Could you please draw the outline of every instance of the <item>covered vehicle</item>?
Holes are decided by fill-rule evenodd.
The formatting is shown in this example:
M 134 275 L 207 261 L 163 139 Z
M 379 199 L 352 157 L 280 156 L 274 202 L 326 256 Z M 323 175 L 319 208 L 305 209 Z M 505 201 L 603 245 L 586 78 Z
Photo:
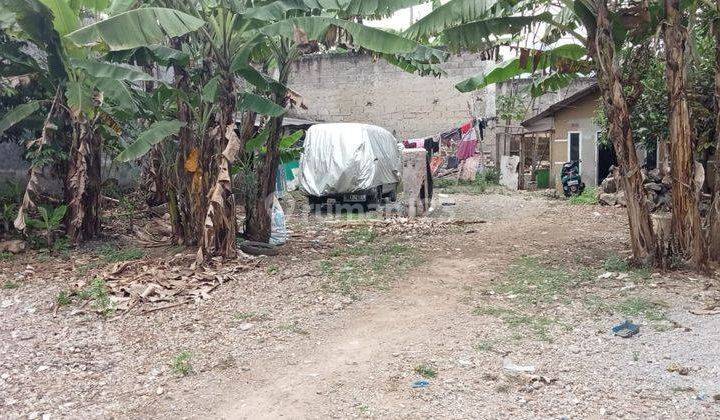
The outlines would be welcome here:
M 401 173 L 401 152 L 396 139 L 390 132 L 377 126 L 355 123 L 329 123 L 314 125 L 307 130 L 304 145 L 304 151 L 300 158 L 300 189 L 308 195 L 311 206 L 322 205 L 329 197 L 338 201 L 368 204 L 384 197 L 389 197 L 394 200 Z

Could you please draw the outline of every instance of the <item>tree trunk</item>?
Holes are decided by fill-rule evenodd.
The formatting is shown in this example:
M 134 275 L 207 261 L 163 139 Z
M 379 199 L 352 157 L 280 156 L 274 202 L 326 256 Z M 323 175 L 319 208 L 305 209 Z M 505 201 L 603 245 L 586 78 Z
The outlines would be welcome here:
M 686 28 L 682 26 L 682 17 L 680 9 L 680 0 L 665 0 L 666 18 L 663 31 L 666 57 L 666 75 L 670 108 L 669 125 L 672 189 L 672 218 L 671 227 L 673 248 L 685 259 L 690 259 L 695 267 L 704 267 L 707 261 L 707 250 L 702 230 L 698 205 L 699 195 L 694 184 L 695 163 L 694 158 L 694 141 L 690 124 L 690 117 L 686 94 L 686 81 L 685 56 L 688 36 Z
M 713 159 L 714 175 L 714 184 L 712 190 L 712 204 L 708 214 L 708 247 L 710 259 L 714 261 L 720 261 L 720 23 L 716 21 L 713 25 L 713 33 L 715 41 L 715 76 L 714 80 L 715 126 L 715 150 Z M 717 12 L 720 13 L 720 0 L 717 1 Z
M 649 211 L 645 203 L 645 197 L 639 165 L 630 123 L 630 113 L 621 80 L 621 72 L 617 58 L 607 4 L 607 0 L 598 1 L 597 32 L 589 30 L 588 38 L 591 43 L 589 48 L 596 63 L 599 83 L 609 123 L 609 133 L 615 149 L 623 187 L 625 191 L 630 232 L 631 247 L 633 256 L 636 261 L 645 264 L 656 264 L 657 247 Z
M 178 133 L 178 151 L 173 175 L 165 179 L 173 179 L 171 186 L 167 184 L 169 209 L 173 233 L 173 241 L 179 244 L 191 246 L 198 244 L 202 225 L 203 208 L 202 203 L 204 198 L 201 194 L 200 188 L 202 176 L 198 162 L 199 154 L 193 132 L 193 121 L 191 109 L 188 103 L 178 97 L 177 102 L 177 119 L 185 124 Z M 187 93 L 191 88 L 190 77 L 184 66 L 173 64 L 174 88 Z M 173 48 L 180 50 L 187 36 L 170 39 Z
M 212 184 L 204 220 L 202 252 L 207 256 L 235 257 L 236 253 L 236 227 L 235 200 L 231 186 L 230 169 L 243 145 L 235 132 L 234 118 L 236 105 L 235 92 L 235 82 L 232 74 L 225 70 L 219 88 L 219 112 L 216 128 L 211 131 L 211 139 L 222 153 L 214 155 L 214 168 L 209 168 L 212 173 Z
M 258 187 L 255 195 L 251 195 L 251 199 L 246 202 L 245 234 L 248 239 L 260 242 L 268 242 L 271 234 L 271 218 L 273 199 L 276 183 L 277 170 L 280 160 L 279 144 L 282 133 L 283 116 L 271 118 L 268 124 L 270 124 L 265 156 L 258 170 Z M 283 85 L 287 85 L 290 69 L 290 62 L 278 59 L 279 77 L 278 81 Z M 272 96 L 273 101 L 282 107 L 286 106 L 286 92 L 274 92 Z
M 69 167 L 64 183 L 65 199 L 68 204 L 67 234 L 73 244 L 93 238 L 99 234 L 101 225 L 100 218 L 101 172 L 101 139 L 96 130 L 95 121 L 87 121 L 85 115 L 72 116 L 72 139 L 69 152 Z

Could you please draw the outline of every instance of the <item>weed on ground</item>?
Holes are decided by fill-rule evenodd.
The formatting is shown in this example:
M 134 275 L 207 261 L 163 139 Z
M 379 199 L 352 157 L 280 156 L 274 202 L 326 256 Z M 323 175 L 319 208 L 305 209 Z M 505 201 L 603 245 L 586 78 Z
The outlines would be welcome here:
M 414 367 L 413 371 L 418 374 L 424 378 L 431 379 L 437 377 L 437 370 L 433 366 L 429 364 L 424 363 Z
M 538 315 L 527 315 L 512 309 L 484 306 L 486 307 L 477 307 L 472 313 L 476 315 L 489 316 L 498 318 L 503 321 L 504 325 L 514 333 L 520 332 L 533 334 L 534 338 L 543 341 L 552 341 L 551 330 L 552 326 L 561 326 L 562 324 L 556 319 Z
M 117 246 L 105 245 L 99 249 L 99 254 L 106 263 L 114 263 L 135 260 L 144 258 L 146 254 L 144 250 L 135 247 L 121 248 Z
M 568 202 L 573 205 L 594 205 L 598 204 L 598 192 L 596 188 L 591 187 L 585 189 L 582 194 L 570 197 Z
M 510 265 L 505 276 L 505 280 L 494 289 L 498 293 L 509 295 L 523 302 L 533 304 L 552 302 L 560 297 L 578 279 L 566 270 L 559 268 L 551 267 L 541 263 L 537 258 L 529 257 L 521 257 Z
M 333 250 L 329 255 L 333 258 L 320 261 L 319 266 L 322 275 L 331 281 L 324 286 L 330 290 L 346 296 L 355 297 L 362 288 L 373 287 L 381 289 L 386 288 L 391 280 L 403 274 L 410 268 L 420 262 L 419 258 L 413 254 L 413 246 L 392 240 L 382 240 L 373 229 L 363 227 L 351 231 L 345 235 L 345 244 Z
M 171 365 L 171 370 L 176 374 L 182 376 L 186 376 L 192 372 L 192 367 L 191 362 L 192 354 L 187 351 L 182 351 L 172 360 Z

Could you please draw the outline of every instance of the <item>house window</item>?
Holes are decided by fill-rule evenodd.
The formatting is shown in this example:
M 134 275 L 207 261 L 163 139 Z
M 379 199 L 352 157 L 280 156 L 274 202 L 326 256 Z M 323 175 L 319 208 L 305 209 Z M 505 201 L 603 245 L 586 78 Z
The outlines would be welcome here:
M 578 132 L 570 132 L 568 135 L 568 161 L 580 161 L 580 150 L 581 134 Z

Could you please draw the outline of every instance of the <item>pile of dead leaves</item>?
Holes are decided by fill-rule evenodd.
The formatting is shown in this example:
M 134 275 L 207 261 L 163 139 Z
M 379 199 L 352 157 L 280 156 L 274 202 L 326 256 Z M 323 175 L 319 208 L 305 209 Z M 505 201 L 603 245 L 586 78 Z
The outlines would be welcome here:
M 93 282 L 100 278 L 104 282 L 103 286 L 106 290 L 108 303 L 104 306 L 120 312 L 129 311 L 135 308 L 146 313 L 207 299 L 216 288 L 230 281 L 237 280 L 240 273 L 251 271 L 260 264 L 260 259 L 249 260 L 230 264 L 219 264 L 215 267 L 211 266 L 195 269 L 193 266 L 194 254 L 178 254 L 170 259 L 154 260 L 138 260 L 118 262 L 91 280 L 80 280 L 70 292 L 70 296 L 87 296 L 87 290 L 93 290 Z

